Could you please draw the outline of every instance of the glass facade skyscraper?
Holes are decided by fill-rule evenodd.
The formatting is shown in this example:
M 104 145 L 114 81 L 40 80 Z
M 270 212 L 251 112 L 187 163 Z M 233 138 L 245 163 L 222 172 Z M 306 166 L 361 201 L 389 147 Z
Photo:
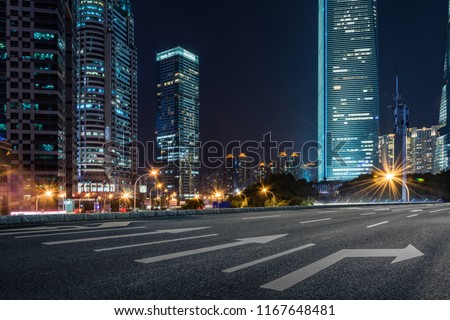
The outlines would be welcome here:
M 319 0 L 319 64 L 318 117 L 319 167 L 319 181 L 346 181 L 371 172 L 378 163 L 377 153 L 379 129 L 379 71 L 378 48 L 377 0 Z
M 161 167 L 160 178 L 166 189 L 176 194 L 179 199 L 193 198 L 199 189 L 199 177 L 200 161 L 199 150 L 200 146 L 199 137 L 199 57 L 180 47 L 173 49 L 157 54 L 157 122 L 156 126 L 157 138 L 157 159 Z
M 129 0 L 78 0 L 77 13 L 77 59 L 78 63 L 77 76 L 77 149 L 78 177 L 79 181 L 78 188 L 79 193 L 102 193 L 117 192 L 131 187 L 134 182 L 137 166 L 137 152 L 135 148 L 137 141 L 137 51 L 134 42 L 134 20 Z
M 65 0 L 22 0 L 10 1 L 0 0 L 0 141 L 7 140 L 11 145 L 11 173 L 8 180 L 12 211 L 24 211 L 35 210 L 36 197 L 42 194 L 43 189 L 51 189 L 72 198 L 72 186 L 76 182 L 73 170 L 72 143 L 67 137 L 72 137 L 74 132 L 73 119 L 73 63 L 72 54 L 74 49 L 73 36 L 74 31 L 73 8 L 74 2 Z
M 435 162 L 435 172 L 437 173 L 448 170 L 450 169 L 450 98 L 450 90 L 449 86 L 450 76 L 450 0 L 449 2 L 448 20 L 447 31 L 447 41 L 444 68 L 444 74 L 443 85 L 440 108 L 439 125 L 439 130 L 440 136 L 437 143 Z

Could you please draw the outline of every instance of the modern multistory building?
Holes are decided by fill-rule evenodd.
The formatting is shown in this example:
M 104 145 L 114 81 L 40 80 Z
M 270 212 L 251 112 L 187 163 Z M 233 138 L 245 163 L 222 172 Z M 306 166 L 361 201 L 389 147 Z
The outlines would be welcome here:
M 430 128 L 418 128 L 414 127 L 408 129 L 407 140 L 407 151 L 406 166 L 408 174 L 421 174 L 432 173 L 434 172 L 435 158 L 438 136 L 438 130 L 436 125 Z M 391 170 L 394 168 L 400 168 L 400 161 L 396 157 L 396 140 L 401 138 L 393 134 L 383 135 L 379 137 L 379 161 L 383 170 Z
M 450 169 L 450 89 L 449 85 L 450 77 L 450 0 L 449 2 L 448 20 L 447 31 L 447 39 L 444 69 L 444 76 L 440 108 L 439 125 L 439 130 L 440 136 L 437 143 L 435 163 L 435 172 L 437 173 L 448 170 Z
M 137 86 L 137 51 L 134 41 L 134 19 L 129 0 L 78 0 L 76 37 L 77 43 L 77 84 L 77 159 L 78 193 L 112 193 L 130 189 L 136 179 L 137 167 L 137 119 L 138 115 Z
M 319 76 L 318 107 L 319 181 L 346 181 L 370 172 L 377 163 L 377 150 L 379 130 L 379 70 L 378 47 L 377 0 L 319 0 Z
M 156 125 L 157 139 L 157 158 L 160 168 L 160 180 L 170 192 L 177 194 L 177 198 L 181 200 L 194 197 L 199 189 L 199 180 L 200 160 L 199 151 L 200 147 L 199 136 L 199 57 L 179 46 L 170 50 L 158 53 L 156 58 L 157 64 L 157 121 Z
M 28 211 L 33 210 L 36 198 L 45 190 L 52 189 L 55 198 L 59 193 L 65 197 L 72 197 L 73 184 L 76 180 L 73 170 L 72 143 L 66 138 L 73 136 L 73 61 L 72 56 L 74 48 L 73 36 L 74 30 L 73 10 L 74 2 L 61 0 L 23 0 L 7 1 L 1 0 L 0 8 L 0 140 L 4 140 L 11 144 L 11 154 L 10 158 L 11 170 L 8 181 L 12 210 Z

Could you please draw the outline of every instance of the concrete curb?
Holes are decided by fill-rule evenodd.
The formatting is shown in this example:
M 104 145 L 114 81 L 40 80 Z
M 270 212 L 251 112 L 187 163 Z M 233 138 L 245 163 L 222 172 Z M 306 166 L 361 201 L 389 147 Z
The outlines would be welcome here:
M 229 214 L 274 211 L 293 211 L 319 209 L 354 207 L 365 207 L 385 205 L 404 205 L 433 204 L 430 202 L 421 203 L 417 202 L 408 204 L 404 203 L 392 203 L 348 204 L 335 204 L 319 206 L 311 206 L 303 207 L 299 206 L 287 207 L 259 208 L 217 209 L 193 210 L 161 211 L 146 211 L 123 213 L 84 214 L 69 214 L 47 215 L 19 216 L 0 216 L 0 226 L 23 225 L 30 225 L 56 223 L 72 222 L 116 220 L 131 219 L 144 219 L 158 217 L 171 217 L 199 215 L 208 215 Z

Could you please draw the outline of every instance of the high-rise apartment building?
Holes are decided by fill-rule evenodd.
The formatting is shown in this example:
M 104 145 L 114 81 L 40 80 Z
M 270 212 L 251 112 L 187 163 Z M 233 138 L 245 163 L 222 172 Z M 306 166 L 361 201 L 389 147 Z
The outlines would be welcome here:
M 161 168 L 160 173 L 160 180 L 169 191 L 177 194 L 178 199 L 193 198 L 199 190 L 199 180 L 200 160 L 199 151 L 200 145 L 199 136 L 199 56 L 179 47 L 157 54 L 157 121 L 156 125 L 157 139 L 157 159 Z
M 0 5 L 0 140 L 7 140 L 11 145 L 11 173 L 9 177 L 9 187 L 12 210 L 28 211 L 33 210 L 36 197 L 42 194 L 44 189 L 51 189 L 57 195 L 63 193 L 67 197 L 72 197 L 72 188 L 74 183 L 72 145 L 65 137 L 73 135 L 73 125 L 71 121 L 73 114 L 73 59 L 72 61 L 74 24 L 73 17 L 73 1 L 55 0 L 23 0 L 7 1 L 1 0 Z
M 420 174 L 433 173 L 434 171 L 436 147 L 437 147 L 438 134 L 437 125 L 430 128 L 409 128 L 407 138 L 407 163 L 406 165 L 408 174 Z M 393 133 L 388 135 L 383 135 L 379 137 L 379 160 L 383 170 L 392 169 L 400 166 L 400 161 L 395 158 L 395 148 L 397 136 Z
M 450 0 L 449 3 L 447 32 L 447 39 L 445 60 L 444 67 L 444 76 L 440 108 L 439 125 L 439 132 L 440 136 L 438 139 L 435 160 L 435 172 L 437 173 L 448 170 L 450 169 L 450 89 L 449 85 L 450 77 Z
M 137 51 L 134 41 L 134 19 L 129 0 L 78 0 L 76 37 L 77 41 L 77 138 L 78 192 L 111 193 L 131 188 L 137 172 L 137 118 L 138 114 L 137 95 Z
M 377 150 L 379 130 L 379 73 L 377 9 L 377 0 L 319 0 L 319 82 L 318 103 L 319 180 L 338 181 L 350 180 L 364 174 L 370 173 L 377 162 Z

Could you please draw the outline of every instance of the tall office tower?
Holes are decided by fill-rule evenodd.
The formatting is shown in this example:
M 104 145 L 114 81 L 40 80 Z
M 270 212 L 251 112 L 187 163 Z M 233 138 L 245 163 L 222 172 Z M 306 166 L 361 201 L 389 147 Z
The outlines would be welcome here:
M 178 199 L 193 198 L 198 191 L 199 187 L 199 173 L 200 165 L 199 150 L 200 146 L 199 137 L 199 57 L 180 47 L 157 54 L 157 121 L 156 125 L 157 139 L 157 159 L 161 168 L 160 173 L 160 180 L 170 192 L 177 194 Z
M 137 171 L 137 119 L 138 115 L 137 96 L 137 50 L 134 43 L 134 20 L 129 0 L 78 0 L 77 13 L 77 126 L 77 135 L 78 193 L 112 193 L 131 188 Z
M 437 143 L 435 163 L 435 172 L 437 173 L 448 170 L 450 169 L 450 89 L 449 85 L 450 77 L 450 0 L 449 3 L 449 7 L 448 16 L 449 14 L 447 29 L 447 39 L 445 60 L 444 67 L 444 75 L 440 109 L 439 126 L 439 132 L 440 136 Z
M 53 189 L 55 196 L 64 192 L 66 197 L 71 197 L 71 185 L 74 181 L 73 176 L 66 176 L 68 168 L 73 165 L 69 146 L 66 141 L 66 135 L 71 133 L 73 126 L 67 122 L 68 113 L 73 109 L 71 97 L 72 93 L 72 83 L 71 74 L 67 72 L 73 68 L 71 54 L 73 47 L 71 40 L 74 26 L 72 19 L 72 1 L 56 0 L 23 0 L 7 1 L 1 0 L 0 6 L 0 140 L 7 140 L 11 145 L 11 174 L 9 178 L 9 186 L 12 211 L 34 210 L 36 197 L 42 195 L 43 189 Z M 55 198 L 53 209 L 56 209 Z
M 318 104 L 319 180 L 338 181 L 350 180 L 364 174 L 370 173 L 377 164 L 377 152 L 379 129 L 379 77 L 377 7 L 377 0 L 319 0 L 319 79 Z

